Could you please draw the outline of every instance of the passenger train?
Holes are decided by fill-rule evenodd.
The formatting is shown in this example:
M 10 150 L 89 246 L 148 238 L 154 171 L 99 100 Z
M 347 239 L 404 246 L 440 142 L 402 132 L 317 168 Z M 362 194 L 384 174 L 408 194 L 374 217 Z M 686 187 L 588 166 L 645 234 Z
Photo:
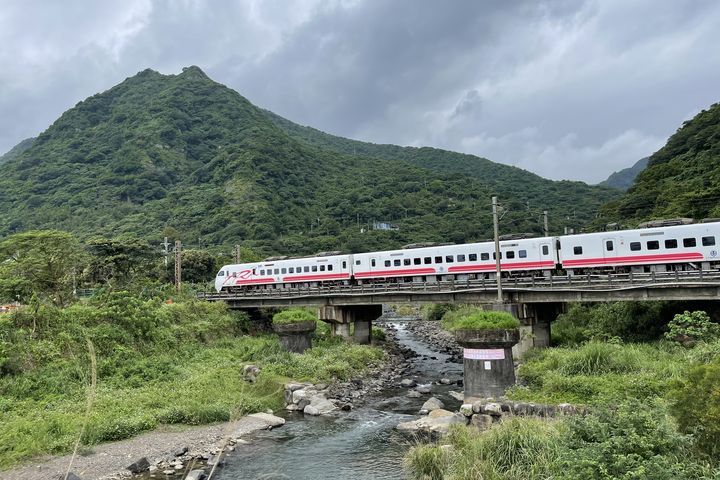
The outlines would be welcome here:
M 670 271 L 720 268 L 720 258 L 716 243 L 720 238 L 720 222 L 684 225 L 500 241 L 501 272 L 503 276 L 548 276 L 559 273 L 573 275 L 590 273 Z M 223 266 L 216 276 L 215 287 L 218 292 L 239 292 L 250 289 L 293 288 L 305 288 L 323 285 L 357 285 L 379 283 L 407 283 L 418 282 L 433 283 L 446 280 L 460 281 L 484 278 L 493 279 L 496 274 L 495 243 L 489 242 L 410 248 L 377 252 L 281 259 Z

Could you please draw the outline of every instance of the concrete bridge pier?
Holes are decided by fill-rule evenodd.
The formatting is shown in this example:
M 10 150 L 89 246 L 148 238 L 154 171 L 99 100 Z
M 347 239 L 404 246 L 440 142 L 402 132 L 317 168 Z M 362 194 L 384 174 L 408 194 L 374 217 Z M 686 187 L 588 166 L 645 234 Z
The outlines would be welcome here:
M 379 318 L 382 314 L 382 305 L 350 305 L 346 306 L 324 306 L 319 308 L 318 318 L 323 321 L 329 323 L 331 327 L 331 331 L 333 335 L 339 335 L 360 344 L 369 344 L 371 340 L 371 328 L 373 320 Z M 354 327 L 354 332 L 352 336 L 350 334 L 350 326 L 352 323 Z
M 506 304 L 496 304 L 488 305 L 484 308 L 495 310 L 501 310 L 509 312 L 520 321 L 520 337 L 519 341 L 513 348 L 513 354 L 515 358 L 519 358 L 526 352 L 532 348 L 545 348 L 550 346 L 550 323 L 561 313 L 565 311 L 565 303 L 536 303 L 532 304 L 524 303 L 508 303 Z

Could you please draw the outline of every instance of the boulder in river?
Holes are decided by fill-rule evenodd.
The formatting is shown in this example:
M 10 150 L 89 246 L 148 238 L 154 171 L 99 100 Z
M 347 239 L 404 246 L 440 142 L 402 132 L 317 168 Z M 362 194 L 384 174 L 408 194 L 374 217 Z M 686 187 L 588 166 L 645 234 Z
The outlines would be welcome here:
M 413 379 L 404 379 L 400 382 L 400 386 L 407 388 L 411 388 L 417 385 L 417 382 Z
M 150 463 L 146 457 L 142 457 L 127 467 L 127 468 L 131 473 L 136 474 L 140 473 L 146 470 L 150 467 Z
M 427 413 L 444 408 L 444 403 L 436 397 L 432 397 L 426 401 L 422 406 L 420 410 L 421 414 Z
M 185 478 L 185 480 L 204 480 L 206 477 L 204 470 L 198 469 L 189 472 Z
M 418 385 L 415 390 L 422 394 L 427 394 L 431 393 L 431 385 L 429 384 L 426 384 L 422 385 Z
M 407 395 L 408 397 L 413 398 L 419 398 L 423 395 L 421 393 L 415 390 L 410 390 Z
M 311 398 L 310 404 L 304 407 L 304 413 L 311 415 L 326 415 L 336 410 L 337 408 L 331 401 L 327 400 L 323 395 L 317 395 Z
M 442 434 L 446 434 L 451 424 L 459 424 L 466 425 L 466 418 L 459 414 L 454 414 L 446 410 L 439 409 L 433 411 L 426 417 L 413 421 L 401 423 L 396 428 L 401 431 L 416 432 L 422 431 L 425 432 L 436 432 Z

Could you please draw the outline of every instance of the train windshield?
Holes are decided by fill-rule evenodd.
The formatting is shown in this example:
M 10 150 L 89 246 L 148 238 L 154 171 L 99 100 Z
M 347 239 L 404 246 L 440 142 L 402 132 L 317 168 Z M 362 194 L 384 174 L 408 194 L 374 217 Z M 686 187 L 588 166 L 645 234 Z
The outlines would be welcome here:
M 217 275 L 218 277 L 223 276 L 224 276 L 224 271 L 221 270 Z

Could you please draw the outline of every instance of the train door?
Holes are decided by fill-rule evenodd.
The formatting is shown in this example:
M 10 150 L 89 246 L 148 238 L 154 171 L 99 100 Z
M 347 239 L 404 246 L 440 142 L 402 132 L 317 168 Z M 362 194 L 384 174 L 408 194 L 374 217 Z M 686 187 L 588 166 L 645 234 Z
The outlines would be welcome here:
M 606 264 L 611 263 L 617 257 L 618 253 L 618 249 L 619 243 L 615 237 L 607 237 L 602 240 L 603 257 Z
M 548 264 L 544 264 L 542 275 L 548 278 L 558 262 L 558 259 L 553 256 L 554 249 L 552 247 L 551 241 L 549 241 L 540 243 L 539 250 L 540 262 L 552 262 L 552 265 Z

